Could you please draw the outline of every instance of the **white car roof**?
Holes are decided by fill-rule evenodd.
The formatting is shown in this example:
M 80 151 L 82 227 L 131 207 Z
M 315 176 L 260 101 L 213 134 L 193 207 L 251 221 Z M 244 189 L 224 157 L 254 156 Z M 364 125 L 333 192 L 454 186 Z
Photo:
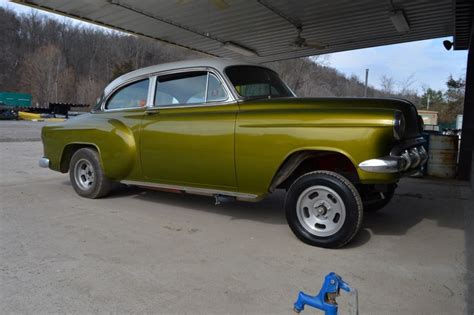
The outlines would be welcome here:
M 105 88 L 104 92 L 106 95 L 108 94 L 119 85 L 136 77 L 140 77 L 149 74 L 170 70 L 181 69 L 186 68 L 205 67 L 209 67 L 213 68 L 217 70 L 221 73 L 224 73 L 224 69 L 229 66 L 240 65 L 250 65 L 263 67 L 261 65 L 233 59 L 221 58 L 207 58 L 205 59 L 197 59 L 180 61 L 176 62 L 166 63 L 156 65 L 143 68 L 127 73 L 119 77 L 114 80 Z

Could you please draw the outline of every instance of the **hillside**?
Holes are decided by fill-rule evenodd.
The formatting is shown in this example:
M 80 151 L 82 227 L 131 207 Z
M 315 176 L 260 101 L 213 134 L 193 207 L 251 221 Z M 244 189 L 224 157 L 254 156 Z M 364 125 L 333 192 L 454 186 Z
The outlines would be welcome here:
M 49 18 L 37 13 L 19 15 L 8 9 L 0 8 L 0 24 L 2 37 L 0 39 L 0 69 L 0 91 L 19 91 L 31 93 L 35 104 L 46 105 L 50 102 L 64 102 L 93 104 L 106 84 L 120 74 L 146 66 L 171 61 L 204 57 L 204 55 L 189 50 L 144 38 L 99 30 L 93 27 L 80 27 Z M 335 69 L 318 63 L 318 58 L 302 58 L 293 60 L 274 62 L 266 65 L 276 70 L 299 96 L 363 96 L 365 86 L 355 77 L 348 78 Z M 369 87 L 368 96 L 384 96 L 389 94 Z M 404 94 L 413 101 L 419 104 L 419 97 L 412 93 Z

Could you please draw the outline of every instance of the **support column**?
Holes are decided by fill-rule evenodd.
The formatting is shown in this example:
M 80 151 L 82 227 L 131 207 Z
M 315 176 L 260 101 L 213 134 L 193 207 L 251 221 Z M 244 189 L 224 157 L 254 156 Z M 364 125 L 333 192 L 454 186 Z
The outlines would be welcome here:
M 473 170 L 472 166 L 474 157 L 474 26 L 471 30 L 468 55 L 467 61 L 466 82 L 463 114 L 462 136 L 459 159 L 458 172 L 458 179 L 463 180 L 469 180 L 474 181 L 471 175 Z

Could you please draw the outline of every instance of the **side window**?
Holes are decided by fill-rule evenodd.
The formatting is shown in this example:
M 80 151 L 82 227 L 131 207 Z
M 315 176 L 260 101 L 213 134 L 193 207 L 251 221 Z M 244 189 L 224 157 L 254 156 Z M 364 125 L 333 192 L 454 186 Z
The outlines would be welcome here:
M 228 97 L 226 92 L 223 86 L 221 81 L 213 74 L 212 73 L 208 73 L 208 84 L 207 97 L 206 102 L 210 102 L 223 101 L 227 100 Z
M 148 79 L 138 81 L 128 85 L 118 90 L 108 101 L 106 105 L 106 109 L 121 109 L 128 108 L 145 107 L 147 99 L 149 83 Z
M 197 72 L 180 73 L 161 76 L 157 78 L 157 83 L 155 93 L 155 106 L 169 106 L 189 104 L 197 104 L 205 102 L 205 96 L 207 77 L 207 72 L 203 71 L 195 71 Z
M 228 97 L 226 92 L 221 82 L 214 74 L 204 71 L 194 71 L 194 72 L 171 74 L 158 77 L 155 92 L 155 98 L 154 102 L 155 106 L 159 106 L 164 107 L 169 106 L 195 104 L 202 104 L 208 102 L 225 101 Z

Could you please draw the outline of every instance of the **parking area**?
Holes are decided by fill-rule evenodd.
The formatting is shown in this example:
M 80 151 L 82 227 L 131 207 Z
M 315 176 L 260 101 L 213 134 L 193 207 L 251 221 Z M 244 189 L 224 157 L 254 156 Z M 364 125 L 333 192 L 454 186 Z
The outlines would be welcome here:
M 360 314 L 457 314 L 474 312 L 474 204 L 470 186 L 464 182 L 420 179 L 403 179 L 392 203 L 379 213 L 365 215 L 362 231 L 350 245 L 338 250 L 329 250 L 307 246 L 296 239 L 287 226 L 283 210 L 284 193 L 279 191 L 260 203 L 235 202 L 215 206 L 212 198 L 144 190 L 136 188 L 121 189 L 108 198 L 97 200 L 82 199 L 73 190 L 66 175 L 39 168 L 36 162 L 43 152 L 38 132 L 44 123 L 0 121 L 0 154 L 0 312 L 61 313 L 87 312 L 208 313 L 289 314 L 299 290 L 316 295 L 325 274 L 334 270 L 359 291 Z M 340 299 L 343 312 L 349 297 L 343 295 Z

